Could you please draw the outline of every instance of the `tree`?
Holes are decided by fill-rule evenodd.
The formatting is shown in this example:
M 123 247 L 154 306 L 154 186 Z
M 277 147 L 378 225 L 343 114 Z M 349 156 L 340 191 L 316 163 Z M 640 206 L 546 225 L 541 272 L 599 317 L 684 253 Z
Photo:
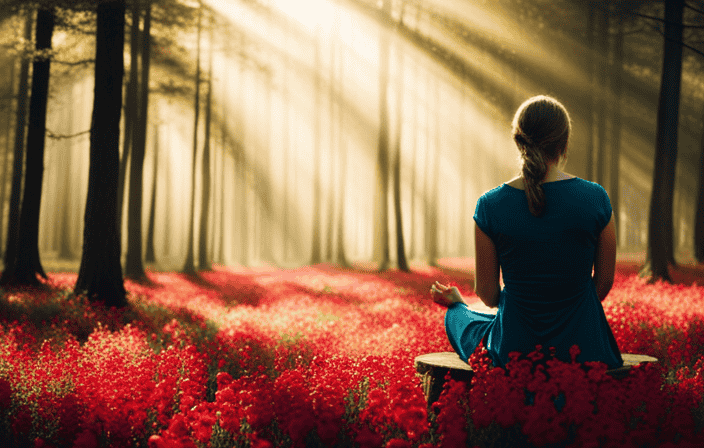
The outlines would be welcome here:
M 53 8 L 44 8 L 37 11 L 35 43 L 37 54 L 33 63 L 32 84 L 26 154 L 27 156 L 24 187 L 20 217 L 18 248 L 15 256 L 5 268 L 0 283 L 27 286 L 36 286 L 40 284 L 36 275 L 47 278 L 40 261 L 38 245 L 39 219 L 43 178 L 47 107 L 50 70 L 50 60 L 49 56 L 55 21 Z
M 380 27 L 379 64 L 379 108 L 380 112 L 376 172 L 375 217 L 375 257 L 379 262 L 379 270 L 386 270 L 390 263 L 388 203 L 389 193 L 389 124 L 388 101 L 389 74 L 390 56 L 390 39 L 389 32 L 385 26 Z M 382 4 L 382 14 L 390 20 L 391 14 L 391 5 L 390 0 L 384 0 Z
M 700 145 L 700 156 L 699 169 L 698 188 L 694 232 L 694 249 L 695 257 L 698 263 L 704 263 L 704 129 L 702 133 Z M 702 113 L 704 119 L 704 110 L 703 108 Z
M 23 54 L 20 67 L 15 126 L 15 136 L 13 158 L 13 169 L 9 208 L 4 265 L 9 266 L 13 263 L 16 257 L 18 246 L 20 211 L 20 204 L 22 193 L 22 185 L 24 162 L 25 129 L 27 121 L 27 107 L 29 96 L 29 57 Z M 33 14 L 31 10 L 27 10 L 24 31 L 24 38 L 26 42 L 31 40 Z
M 5 154 L 3 160 L 2 177 L 2 181 L 0 181 L 0 232 L 4 227 L 4 202 L 5 200 L 8 174 L 10 170 L 10 156 L 11 146 L 10 142 L 11 138 L 11 115 L 10 113 L 12 101 L 12 95 L 11 92 L 8 96 L 8 104 L 5 125 Z M 14 60 L 9 66 L 10 74 L 9 91 L 12 92 L 15 82 L 15 65 Z M 0 251 L 2 251 L 2 246 L 0 243 Z
M 211 169 L 210 154 L 212 114 L 213 62 L 213 25 L 211 19 L 210 28 L 210 47 L 208 81 L 208 89 L 206 99 L 205 131 L 201 171 L 202 184 L 201 199 L 201 211 L 199 233 L 199 270 L 205 270 L 211 269 L 211 263 L 208 257 L 208 218 L 210 201 Z
M 399 44 L 396 49 L 399 72 L 397 79 L 396 106 L 396 128 L 394 158 L 392 166 L 393 188 L 395 220 L 397 257 L 398 268 L 403 271 L 410 272 L 406 257 L 403 229 L 403 223 L 401 205 L 401 143 L 403 128 L 403 102 L 405 82 L 404 77 L 404 60 L 402 51 Z
M 194 110 L 195 108 L 194 127 L 193 154 L 192 162 L 190 212 L 188 216 L 189 224 L 186 260 L 182 272 L 186 274 L 192 275 L 196 273 L 194 262 L 194 231 L 195 209 L 196 164 L 197 160 L 198 132 L 200 105 L 200 90 L 201 76 L 200 67 L 201 45 L 202 9 L 202 3 L 199 3 L 199 9 L 197 23 L 197 46 L 196 65 Z
M 83 253 L 77 281 L 74 290 L 76 294 L 86 294 L 91 301 L 101 301 L 107 306 L 123 307 L 127 305 L 120 261 L 121 254 L 119 232 L 117 228 L 117 193 L 119 169 L 119 129 L 122 104 L 122 81 L 124 70 L 124 55 L 125 0 L 105 0 L 97 5 L 97 17 L 94 97 L 89 151 L 90 157 L 89 180 L 84 223 Z
M 139 27 L 141 11 L 141 0 L 134 0 L 131 7 L 130 46 L 130 74 L 126 89 L 126 95 L 124 109 L 124 125 L 123 148 L 120 166 L 118 189 L 117 221 L 118 229 L 121 233 L 122 225 L 122 218 L 125 188 L 125 183 L 128 164 L 133 143 L 133 133 L 135 125 L 138 121 L 139 70 L 140 36 Z
M 322 87 L 321 83 L 322 69 L 320 42 L 320 27 L 316 27 L 315 48 L 315 107 L 313 112 L 315 116 L 314 120 L 315 124 L 314 137 L 314 154 L 312 163 L 314 164 L 313 205 L 313 218 L 312 241 L 311 257 L 310 264 L 317 264 L 322 261 L 321 246 L 321 221 L 322 198 L 321 175 L 321 123 L 322 95 Z
M 133 126 L 133 147 L 130 168 L 130 175 L 128 221 L 128 246 L 125 267 L 125 276 L 137 280 L 147 280 L 142 260 L 142 218 L 143 196 L 143 173 L 148 121 L 149 99 L 149 88 L 151 36 L 151 6 L 149 2 L 145 8 L 145 15 L 141 42 L 141 78 L 139 82 L 140 97 L 138 103 L 139 105 Z M 135 2 L 133 7 L 137 13 L 133 15 L 133 21 L 139 21 L 139 2 Z
M 678 137 L 678 126 L 682 61 L 682 49 L 684 0 L 669 0 L 665 4 L 664 43 L 663 65 L 657 117 L 657 131 L 652 193 L 650 205 L 647 257 L 645 263 L 639 272 L 642 277 L 649 277 L 649 282 L 653 282 L 660 278 L 672 282 L 668 270 L 668 264 L 674 264 L 673 245 L 673 203 Z
M 153 170 L 151 194 L 147 231 L 146 246 L 145 261 L 148 263 L 156 263 L 154 240 L 155 224 L 156 192 L 157 194 L 157 181 L 159 153 L 159 126 L 155 124 L 153 133 L 154 137 L 154 153 Z

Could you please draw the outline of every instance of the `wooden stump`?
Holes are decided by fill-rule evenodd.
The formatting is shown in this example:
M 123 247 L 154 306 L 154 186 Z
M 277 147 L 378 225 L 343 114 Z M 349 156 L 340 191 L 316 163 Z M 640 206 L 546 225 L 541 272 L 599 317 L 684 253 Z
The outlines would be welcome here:
M 470 383 L 473 375 L 473 371 L 469 365 L 460 359 L 456 352 L 440 352 L 421 355 L 415 358 L 414 366 L 421 377 L 423 391 L 427 400 L 429 410 L 433 403 L 438 400 L 444 384 L 446 375 L 449 371 L 451 379 Z M 635 354 L 621 354 L 625 365 L 616 369 L 608 370 L 606 373 L 617 379 L 625 378 L 633 365 L 634 366 L 644 362 L 657 362 L 658 359 L 647 355 Z

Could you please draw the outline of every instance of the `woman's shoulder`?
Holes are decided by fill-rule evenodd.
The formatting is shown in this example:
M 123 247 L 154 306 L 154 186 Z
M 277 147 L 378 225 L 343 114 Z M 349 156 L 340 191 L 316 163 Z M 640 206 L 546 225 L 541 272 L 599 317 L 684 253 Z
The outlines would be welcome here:
M 551 177 L 548 181 L 547 179 L 543 184 L 556 182 L 578 178 L 574 175 L 567 173 L 561 172 L 554 177 L 555 178 Z M 504 184 L 516 189 L 524 190 L 524 185 L 523 180 L 521 176 L 517 176 L 510 180 L 504 183 Z

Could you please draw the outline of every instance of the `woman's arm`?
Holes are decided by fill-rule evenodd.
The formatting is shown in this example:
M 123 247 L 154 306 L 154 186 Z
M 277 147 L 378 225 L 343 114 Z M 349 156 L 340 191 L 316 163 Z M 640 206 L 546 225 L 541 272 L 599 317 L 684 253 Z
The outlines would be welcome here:
M 604 300 L 608 294 L 613 284 L 616 258 L 616 237 L 613 213 L 609 222 L 598 237 L 594 263 L 594 272 L 593 279 L 600 302 Z
M 476 263 L 475 272 L 475 292 L 486 306 L 490 307 L 497 307 L 500 294 L 499 273 L 499 264 L 495 246 L 492 240 L 475 224 L 475 259 Z

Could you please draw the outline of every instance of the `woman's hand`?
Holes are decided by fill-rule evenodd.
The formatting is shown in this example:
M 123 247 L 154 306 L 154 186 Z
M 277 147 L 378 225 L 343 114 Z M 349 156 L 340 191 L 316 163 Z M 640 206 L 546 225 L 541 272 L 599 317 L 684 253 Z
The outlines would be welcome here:
M 458 288 L 454 286 L 447 286 L 440 283 L 436 281 L 431 287 L 430 291 L 434 301 L 439 304 L 446 307 L 459 302 L 463 302 L 463 299 L 460 293 Z

